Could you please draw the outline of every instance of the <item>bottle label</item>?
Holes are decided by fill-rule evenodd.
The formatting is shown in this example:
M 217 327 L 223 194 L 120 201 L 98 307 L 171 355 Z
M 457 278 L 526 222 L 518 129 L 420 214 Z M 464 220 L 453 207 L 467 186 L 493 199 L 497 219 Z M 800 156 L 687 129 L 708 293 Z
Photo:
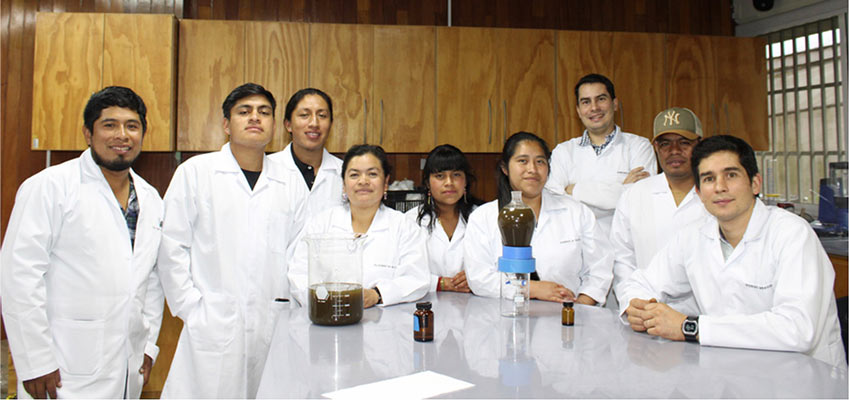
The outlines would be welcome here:
M 413 316 L 414 320 L 413 330 L 418 332 L 419 330 L 420 332 L 419 317 L 415 315 Z

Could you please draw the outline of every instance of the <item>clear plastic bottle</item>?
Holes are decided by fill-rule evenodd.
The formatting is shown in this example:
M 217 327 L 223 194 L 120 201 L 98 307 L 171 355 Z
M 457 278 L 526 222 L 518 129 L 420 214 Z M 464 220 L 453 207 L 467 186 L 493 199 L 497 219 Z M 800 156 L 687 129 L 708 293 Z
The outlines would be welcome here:
M 500 305 L 501 315 L 511 317 L 527 316 L 529 312 L 530 292 L 530 275 L 534 270 L 535 265 L 530 246 L 535 224 L 535 218 L 532 209 L 522 202 L 521 191 L 512 191 L 512 200 L 501 209 L 498 218 L 498 223 L 502 237 L 503 253 L 499 260 L 499 268 L 501 281 L 500 288 Z

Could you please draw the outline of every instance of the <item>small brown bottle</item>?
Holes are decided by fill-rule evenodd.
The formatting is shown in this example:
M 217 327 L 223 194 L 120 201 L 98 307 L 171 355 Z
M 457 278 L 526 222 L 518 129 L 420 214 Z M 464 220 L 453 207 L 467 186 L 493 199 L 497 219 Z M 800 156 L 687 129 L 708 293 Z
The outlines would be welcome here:
M 420 302 L 415 305 L 417 309 L 414 313 L 413 335 L 415 341 L 424 342 L 433 341 L 434 318 L 434 314 L 431 310 L 432 306 L 430 302 Z
M 573 326 L 574 324 L 575 312 L 573 308 L 573 302 L 563 302 L 562 317 L 562 326 Z

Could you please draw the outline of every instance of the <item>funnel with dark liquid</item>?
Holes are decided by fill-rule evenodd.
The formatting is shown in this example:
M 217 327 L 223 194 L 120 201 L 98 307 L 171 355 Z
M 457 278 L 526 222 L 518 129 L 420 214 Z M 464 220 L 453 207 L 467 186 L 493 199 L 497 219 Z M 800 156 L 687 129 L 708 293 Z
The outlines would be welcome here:
M 512 191 L 512 201 L 503 207 L 499 212 L 498 221 L 503 243 L 503 254 L 498 261 L 498 269 L 500 273 L 500 292 L 501 296 L 500 307 L 502 316 L 527 316 L 529 308 L 530 288 L 530 274 L 535 271 L 535 264 L 530 245 L 534 231 L 535 223 L 535 216 L 530 207 L 523 203 L 520 191 Z

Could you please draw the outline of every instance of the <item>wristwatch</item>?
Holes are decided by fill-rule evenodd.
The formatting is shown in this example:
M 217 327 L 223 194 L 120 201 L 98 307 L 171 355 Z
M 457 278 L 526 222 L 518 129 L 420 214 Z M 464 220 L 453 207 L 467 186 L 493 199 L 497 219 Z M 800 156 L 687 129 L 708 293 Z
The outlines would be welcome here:
M 378 298 L 376 305 L 377 304 L 383 304 L 382 297 L 382 296 L 377 286 L 374 289 L 377 294 Z
M 686 341 L 691 342 L 700 342 L 697 338 L 699 331 L 699 316 L 689 316 L 682 322 L 682 332 Z

